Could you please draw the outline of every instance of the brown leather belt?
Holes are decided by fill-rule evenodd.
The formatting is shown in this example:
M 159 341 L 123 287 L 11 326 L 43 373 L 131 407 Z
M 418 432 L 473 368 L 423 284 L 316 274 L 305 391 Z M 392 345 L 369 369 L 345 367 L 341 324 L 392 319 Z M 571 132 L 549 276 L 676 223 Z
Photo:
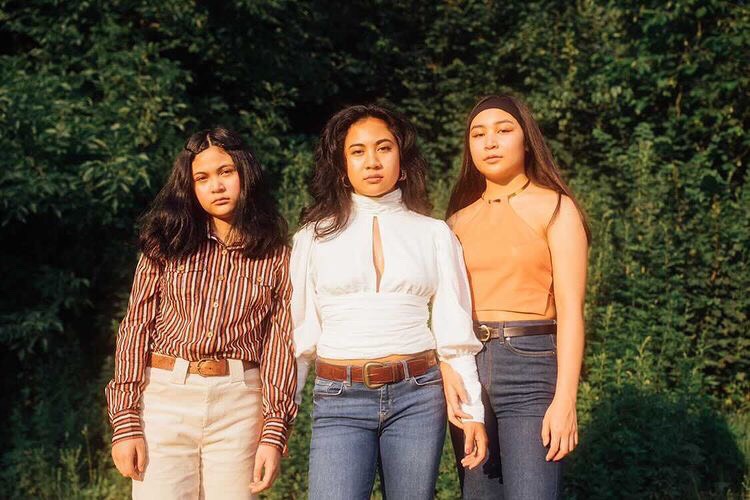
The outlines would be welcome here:
M 474 331 L 478 339 L 484 343 L 492 339 L 533 335 L 556 335 L 556 320 L 540 320 L 538 321 L 514 321 L 492 322 L 474 322 Z
M 229 364 L 227 359 L 201 359 L 201 360 L 189 362 L 188 373 L 193 374 L 198 374 L 205 377 L 218 376 L 225 376 L 229 375 Z M 149 367 L 167 370 L 172 370 L 175 364 L 177 358 L 159 353 L 150 353 L 147 363 Z M 257 362 L 246 361 L 242 360 L 244 371 L 259 366 Z
M 414 377 L 422 375 L 437 364 L 437 359 L 433 350 L 425 354 L 406 359 L 402 361 L 384 362 L 366 362 L 363 366 L 351 365 L 347 366 L 331 364 L 316 360 L 316 375 L 328 380 L 343 381 L 349 381 L 353 383 L 363 383 L 367 388 L 375 389 L 387 384 L 399 382 L 406 378 L 404 363 L 408 366 L 409 377 Z

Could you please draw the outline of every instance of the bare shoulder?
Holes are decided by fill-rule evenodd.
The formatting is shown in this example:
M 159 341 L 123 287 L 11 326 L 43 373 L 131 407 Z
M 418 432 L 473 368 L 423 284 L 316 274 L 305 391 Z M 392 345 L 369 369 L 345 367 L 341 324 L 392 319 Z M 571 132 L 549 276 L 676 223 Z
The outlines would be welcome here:
M 511 206 L 526 219 L 528 223 L 542 232 L 552 218 L 557 208 L 559 198 L 559 194 L 555 191 L 551 189 L 532 184 L 520 195 L 511 200 Z

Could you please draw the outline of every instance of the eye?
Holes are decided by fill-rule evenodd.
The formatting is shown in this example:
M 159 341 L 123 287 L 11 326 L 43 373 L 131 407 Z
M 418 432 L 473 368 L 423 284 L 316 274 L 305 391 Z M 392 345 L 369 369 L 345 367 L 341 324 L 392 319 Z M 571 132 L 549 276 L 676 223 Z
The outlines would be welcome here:
M 232 174 L 235 170 L 236 169 L 230 168 L 226 168 L 221 171 L 221 175 L 227 176 L 228 175 Z
M 484 132 L 476 132 L 470 137 L 475 138 L 483 137 L 485 135 Z
M 513 131 L 513 130 L 514 129 L 510 128 L 499 129 L 499 133 L 509 133 Z
M 200 177 L 196 177 L 194 180 L 194 182 L 198 183 L 203 182 L 207 180 L 207 177 L 201 176 Z
M 392 150 L 392 146 L 388 145 L 390 146 L 383 146 L 379 148 L 379 151 L 382 152 L 389 152 Z
M 360 149 L 351 151 L 351 155 L 355 156 L 363 154 L 363 150 L 358 150 Z

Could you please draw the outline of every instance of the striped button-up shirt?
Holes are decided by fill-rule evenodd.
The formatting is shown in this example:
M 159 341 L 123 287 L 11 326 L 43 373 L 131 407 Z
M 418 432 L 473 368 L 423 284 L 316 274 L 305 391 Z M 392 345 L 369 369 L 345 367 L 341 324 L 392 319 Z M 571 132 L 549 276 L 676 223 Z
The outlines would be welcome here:
M 250 259 L 244 256 L 240 247 L 226 246 L 211 233 L 196 253 L 185 258 L 160 262 L 141 255 L 137 265 L 128 308 L 117 335 L 114 377 L 106 388 L 109 415 L 113 428 L 113 442 L 143 435 L 139 407 L 145 383 L 144 374 L 149 352 L 155 352 L 189 360 L 232 358 L 258 362 L 260 366 L 264 423 L 260 442 L 284 449 L 289 427 L 297 412 L 294 396 L 296 385 L 296 371 L 291 334 L 290 309 L 289 248 L 282 247 L 262 259 Z

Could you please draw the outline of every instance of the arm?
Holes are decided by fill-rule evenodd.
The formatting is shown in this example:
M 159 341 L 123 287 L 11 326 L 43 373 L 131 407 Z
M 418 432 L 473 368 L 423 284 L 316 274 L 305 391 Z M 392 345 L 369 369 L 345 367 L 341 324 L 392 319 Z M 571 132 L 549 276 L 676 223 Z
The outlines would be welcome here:
M 542 439 L 545 446 L 550 445 L 547 460 L 558 460 L 574 449 L 578 442 L 576 407 L 578 385 L 584 350 L 584 326 L 583 311 L 587 268 L 588 246 L 587 239 L 579 213 L 572 201 L 566 197 L 562 197 L 559 214 L 548 229 L 547 234 L 552 259 L 554 296 L 557 310 L 557 353 L 558 373 L 554 399 L 544 418 L 542 429 Z
M 275 256 L 274 286 L 271 309 L 267 318 L 267 331 L 264 337 L 260 365 L 263 394 L 263 402 L 264 424 L 260 442 L 278 448 L 281 452 L 286 445 L 289 426 L 296 416 L 297 408 L 294 398 L 296 387 L 296 369 L 293 350 L 290 304 L 291 294 L 291 283 L 289 277 L 289 250 L 284 246 Z
M 314 239 L 314 233 L 312 227 L 304 227 L 295 234 L 290 266 L 291 279 L 293 288 L 291 302 L 294 344 L 298 370 L 298 381 L 296 398 L 297 404 L 301 403 L 301 398 L 310 364 L 315 357 L 316 347 L 322 331 L 319 312 L 316 303 L 314 283 L 312 277 L 311 262 Z
M 437 348 L 443 374 L 450 375 L 443 382 L 451 414 L 452 394 L 459 393 L 463 396 L 460 411 L 465 415 L 459 423 L 465 433 L 465 457 L 460 461 L 465 467 L 473 468 L 479 465 L 486 457 L 488 440 L 484 426 L 484 409 L 481 398 L 481 387 L 478 377 L 475 355 L 483 348 L 473 331 L 470 290 L 461 248 L 457 239 L 446 225 L 442 224 L 436 237 L 438 281 L 433 301 L 431 326 L 436 339 Z
M 139 407 L 144 385 L 144 374 L 150 341 L 159 307 L 159 285 L 163 271 L 162 266 L 157 262 L 141 254 L 137 264 L 127 311 L 119 327 L 116 343 L 114 376 L 105 389 L 108 406 L 108 415 L 113 428 L 113 444 L 112 455 L 118 470 L 125 476 L 139 478 L 145 466 L 145 446 L 140 419 Z
M 272 296 L 273 302 L 267 320 L 268 330 L 264 338 L 260 366 L 262 389 L 264 422 L 261 437 L 254 464 L 253 481 L 250 486 L 251 493 L 258 493 L 271 487 L 280 471 L 280 460 L 288 439 L 289 429 L 297 413 L 297 406 L 294 400 L 297 380 L 291 333 L 291 314 L 290 310 L 291 284 L 289 277 L 289 251 L 286 246 L 275 254 L 274 288 Z

